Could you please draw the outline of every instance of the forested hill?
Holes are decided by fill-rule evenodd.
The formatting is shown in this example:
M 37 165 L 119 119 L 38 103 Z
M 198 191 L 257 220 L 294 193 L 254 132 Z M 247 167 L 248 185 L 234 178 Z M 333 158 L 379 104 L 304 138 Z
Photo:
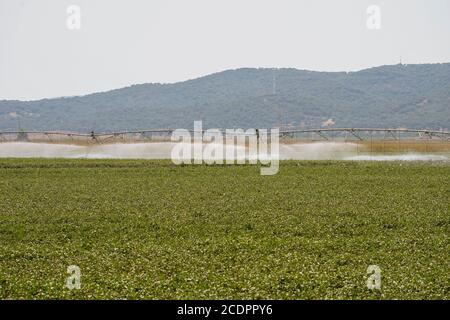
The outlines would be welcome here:
M 440 64 L 383 66 L 355 72 L 316 72 L 293 69 L 241 69 L 225 71 L 196 79 L 172 84 L 142 84 L 110 91 L 82 96 L 31 101 L 0 101 L 0 130 L 17 130 L 19 126 L 24 130 L 66 130 L 86 132 L 91 130 L 102 131 L 160 128 L 192 128 L 194 120 L 203 120 L 205 128 L 268 128 L 281 125 L 312 127 L 331 125 L 339 127 L 404 127 L 438 129 L 450 127 L 450 63 Z

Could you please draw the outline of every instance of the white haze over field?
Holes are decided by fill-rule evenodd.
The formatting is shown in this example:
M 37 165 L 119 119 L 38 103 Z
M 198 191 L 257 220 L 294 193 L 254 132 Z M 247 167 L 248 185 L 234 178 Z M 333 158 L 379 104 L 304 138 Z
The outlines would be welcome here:
M 399 155 L 378 155 L 374 156 L 370 155 L 363 155 L 346 158 L 344 160 L 368 161 L 438 161 L 449 160 L 449 158 L 445 156 L 441 155 L 413 154 L 403 154 Z
M 19 142 L 8 142 L 6 143 L 0 143 L 0 157 L 21 158 L 75 158 L 98 159 L 171 159 L 172 148 L 177 144 L 172 142 L 149 143 L 112 144 L 83 146 L 39 143 Z M 344 160 L 367 161 L 417 161 L 450 160 L 449 156 L 412 153 L 408 153 L 397 155 L 370 155 L 358 154 L 357 145 L 353 143 L 335 142 L 314 142 L 316 143 L 292 144 L 280 144 L 279 151 L 279 158 L 282 160 Z M 225 155 L 229 151 L 245 151 L 244 146 L 225 146 L 224 151 Z M 257 155 L 251 154 L 245 157 L 254 159 Z

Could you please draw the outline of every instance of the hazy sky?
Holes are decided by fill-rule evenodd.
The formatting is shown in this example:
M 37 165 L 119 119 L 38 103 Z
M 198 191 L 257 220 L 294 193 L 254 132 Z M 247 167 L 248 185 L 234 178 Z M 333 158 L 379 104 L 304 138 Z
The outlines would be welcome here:
M 334 71 L 355 70 L 387 64 L 414 63 L 450 62 L 450 0 L 177 0 L 0 0 L 0 99 L 14 99 L 27 100 L 48 97 L 78 95 L 107 90 L 144 82 L 177 82 L 224 70 L 245 67 L 292 67 L 301 69 Z M 366 23 L 369 16 L 366 11 L 370 5 L 378 5 L 381 10 L 381 30 L 369 30 Z M 78 31 L 67 28 L 68 5 L 77 5 L 81 10 L 81 27 Z

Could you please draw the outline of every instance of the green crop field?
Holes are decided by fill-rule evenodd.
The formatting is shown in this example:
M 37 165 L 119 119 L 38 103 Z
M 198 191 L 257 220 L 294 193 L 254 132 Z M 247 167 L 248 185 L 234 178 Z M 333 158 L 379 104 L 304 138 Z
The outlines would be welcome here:
M 297 162 L 282 162 L 277 176 L 260 176 L 259 166 L 177 166 L 167 161 L 82 160 L 30 160 L 4 159 L 0 162 L 0 298 L 127 299 L 202 299 L 206 298 L 267 299 L 450 299 L 449 257 L 450 211 L 450 167 L 449 163 Z M 81 273 L 81 289 L 66 289 L 67 268 L 70 264 L 79 266 Z M 368 265 L 378 265 L 381 270 L 381 290 L 367 289 Z

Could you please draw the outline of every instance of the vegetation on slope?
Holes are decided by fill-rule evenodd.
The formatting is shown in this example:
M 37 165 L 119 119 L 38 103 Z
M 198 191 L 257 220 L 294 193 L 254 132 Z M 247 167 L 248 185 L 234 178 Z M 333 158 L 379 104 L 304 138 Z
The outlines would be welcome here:
M 450 64 L 428 64 L 424 65 L 405 65 L 385 66 L 354 72 L 315 72 L 292 69 L 241 69 L 222 72 L 197 79 L 173 84 L 144 84 L 111 91 L 83 96 L 25 102 L 13 101 L 0 101 L 0 130 L 17 130 L 19 123 L 24 130 L 68 130 L 85 132 L 158 128 L 192 128 L 194 120 L 203 120 L 206 127 L 235 128 L 268 128 L 281 125 L 320 127 L 323 122 L 334 123 L 340 127 L 404 127 L 437 129 L 448 128 L 450 123 Z

